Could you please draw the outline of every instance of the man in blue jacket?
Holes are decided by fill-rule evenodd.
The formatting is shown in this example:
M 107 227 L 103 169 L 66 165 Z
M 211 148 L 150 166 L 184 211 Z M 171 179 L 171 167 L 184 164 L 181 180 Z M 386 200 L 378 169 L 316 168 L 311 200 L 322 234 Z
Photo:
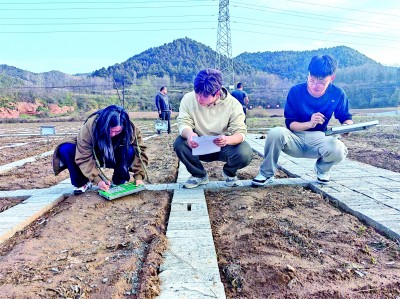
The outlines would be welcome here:
M 254 186 L 262 186 L 272 181 L 276 170 L 279 156 L 282 151 L 291 156 L 301 158 L 317 158 L 314 168 L 319 183 L 326 184 L 330 181 L 329 171 L 332 166 L 344 160 L 347 154 L 347 149 L 343 143 L 334 136 L 324 136 L 329 121 L 333 115 L 342 124 L 353 124 L 352 116 L 349 112 L 348 99 L 344 91 L 340 88 L 332 84 L 337 66 L 336 60 L 331 55 L 317 55 L 312 58 L 308 68 L 308 75 L 307 82 L 292 87 L 288 94 L 284 112 L 286 127 L 277 127 L 270 130 L 265 143 L 264 158 L 257 176 L 251 181 Z
M 171 132 L 170 120 L 172 109 L 167 93 L 167 87 L 163 86 L 160 88 L 160 92 L 156 95 L 155 100 L 155 104 L 157 108 L 160 120 L 167 120 L 168 124 L 168 134 L 172 133 Z M 158 134 L 160 134 L 160 131 L 158 131 Z
M 249 99 L 247 94 L 243 89 L 243 85 L 240 81 L 237 85 L 237 89 L 233 91 L 232 91 L 231 95 L 237 99 L 239 101 L 243 108 L 244 114 L 246 115 L 247 106 L 249 102 Z

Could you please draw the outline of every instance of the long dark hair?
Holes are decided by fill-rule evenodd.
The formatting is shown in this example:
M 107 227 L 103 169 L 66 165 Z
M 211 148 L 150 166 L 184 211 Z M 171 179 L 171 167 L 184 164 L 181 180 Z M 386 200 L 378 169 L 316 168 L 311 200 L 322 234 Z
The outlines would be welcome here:
M 132 143 L 133 133 L 134 128 L 131 124 L 127 111 L 122 107 L 114 105 L 111 105 L 92 114 L 89 118 L 94 115 L 98 115 L 95 125 L 93 135 L 94 133 L 94 146 L 103 154 L 106 161 L 111 161 L 115 163 L 114 153 L 114 149 L 112 139 L 110 135 L 110 129 L 117 126 L 121 126 L 123 131 L 113 138 L 118 138 L 118 146 L 125 146 L 124 155 L 127 154 L 131 143 Z

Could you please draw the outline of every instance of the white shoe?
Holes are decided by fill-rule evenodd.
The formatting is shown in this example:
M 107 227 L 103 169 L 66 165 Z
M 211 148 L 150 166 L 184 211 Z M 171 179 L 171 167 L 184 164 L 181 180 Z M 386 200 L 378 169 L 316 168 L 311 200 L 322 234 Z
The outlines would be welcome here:
M 324 173 L 323 173 L 319 171 L 318 172 L 318 168 L 316 164 L 314 167 L 314 170 L 317 176 L 317 181 L 322 184 L 329 184 L 330 180 L 330 176 L 328 172 Z
M 269 183 L 272 183 L 274 179 L 274 176 L 268 177 L 266 177 L 259 172 L 255 178 L 253 178 L 252 183 L 252 185 L 259 186 L 263 186 Z
M 191 176 L 184 184 L 184 188 L 185 188 L 189 189 L 198 187 L 200 185 L 204 185 L 208 183 L 209 181 L 207 174 L 205 177 L 200 178 Z
M 227 175 L 226 175 L 224 171 L 222 171 L 223 176 L 226 182 L 226 185 L 229 187 L 235 187 L 239 186 L 239 182 L 237 176 L 231 177 Z
M 92 184 L 93 183 L 89 182 L 84 185 L 85 186 L 79 187 L 75 187 L 74 192 L 73 190 L 74 195 L 78 195 L 84 193 L 88 190 L 92 188 Z

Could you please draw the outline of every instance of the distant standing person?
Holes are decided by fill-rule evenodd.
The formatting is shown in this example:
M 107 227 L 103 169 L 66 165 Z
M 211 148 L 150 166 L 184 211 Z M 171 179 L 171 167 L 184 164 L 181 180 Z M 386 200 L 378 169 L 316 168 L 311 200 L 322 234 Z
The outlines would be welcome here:
M 172 109 L 167 93 L 168 92 L 167 87 L 163 86 L 160 88 L 160 92 L 156 95 L 155 100 L 155 104 L 157 108 L 160 120 L 166 120 L 168 123 L 168 134 L 172 133 L 171 132 L 171 128 L 170 121 Z M 158 134 L 160 134 L 160 131 L 158 131 Z
M 245 116 L 241 106 L 222 85 L 222 76 L 220 71 L 213 69 L 204 69 L 197 74 L 194 80 L 194 91 L 185 94 L 180 104 L 178 119 L 178 127 L 180 136 L 178 136 L 174 143 L 174 149 L 179 159 L 186 167 L 188 171 L 192 176 L 184 183 L 184 188 L 194 188 L 208 183 L 208 175 L 201 162 L 221 161 L 226 162 L 223 167 L 222 174 L 226 182 L 227 186 L 238 186 L 237 170 L 246 167 L 252 161 L 252 150 L 249 144 L 245 140 L 245 136 L 247 132 L 246 126 L 244 122 Z M 201 155 L 193 155 L 192 149 L 199 147 L 198 143 L 192 139 L 198 136 L 218 136 L 212 142 L 222 149 L 218 152 Z
M 252 181 L 252 185 L 261 186 L 273 180 L 279 156 L 282 151 L 291 156 L 299 158 L 317 158 L 314 168 L 319 183 L 326 184 L 330 182 L 329 172 L 332 166 L 344 160 L 348 152 L 345 145 L 335 137 L 324 135 L 332 115 L 343 125 L 353 123 L 349 108 L 348 98 L 342 89 L 332 84 L 336 76 L 337 62 L 331 55 L 317 55 L 312 58 L 309 64 L 307 82 L 293 86 L 289 91 L 284 110 L 285 121 L 286 127 L 276 127 L 270 130 L 265 143 L 264 158 L 258 174 Z
M 235 97 L 240 103 L 242 105 L 244 114 L 246 115 L 247 111 L 247 106 L 249 102 L 249 99 L 247 94 L 244 90 L 243 92 L 243 84 L 239 82 L 237 85 L 237 89 L 235 90 L 231 93 L 233 97 Z
M 56 176 L 65 169 L 69 170 L 72 185 L 75 186 L 74 194 L 80 194 L 90 189 L 93 183 L 97 185 L 99 189 L 107 191 L 112 184 L 120 185 L 130 180 L 130 172 L 133 172 L 133 177 L 137 185 L 143 184 L 143 180 L 146 176 L 146 170 L 145 168 L 148 163 L 148 159 L 145 153 L 146 148 L 142 142 L 142 137 L 139 128 L 132 123 L 126 110 L 120 106 L 112 105 L 93 113 L 89 116 L 80 129 L 77 135 L 71 137 L 67 137 L 56 147 L 53 157 L 53 169 Z M 102 167 L 115 169 L 111 180 L 108 179 L 102 170 Z

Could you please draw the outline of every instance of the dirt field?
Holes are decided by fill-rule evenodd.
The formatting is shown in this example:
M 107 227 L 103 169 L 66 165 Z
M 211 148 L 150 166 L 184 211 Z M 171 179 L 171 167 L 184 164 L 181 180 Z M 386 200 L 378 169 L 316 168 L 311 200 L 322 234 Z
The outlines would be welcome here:
M 393 128 L 372 128 L 369 132 L 357 133 L 352 134 L 347 138 L 342 139 L 349 151 L 348 158 L 354 160 L 396 172 L 400 172 L 400 125 L 398 125 L 396 130 Z
M 208 192 L 207 197 L 219 260 L 228 298 L 265 298 L 267 293 L 271 298 L 393 298 L 400 295 L 400 245 L 381 236 L 352 217 L 333 207 L 321 196 L 300 188 L 281 187 L 265 189 L 246 189 L 240 192 Z M 69 197 L 27 229 L 0 246 L 0 294 L 5 298 L 154 298 L 159 289 L 157 271 L 166 242 L 164 237 L 171 193 L 145 191 L 138 194 L 110 202 L 105 201 L 94 192 Z M 354 134 L 344 141 L 349 148 L 349 158 L 399 172 L 399 158 L 400 138 L 399 131 L 392 127 L 380 127 L 366 134 Z M 0 175 L 0 190 L 46 188 L 68 177 L 67 170 L 55 178 L 52 172 L 51 157 L 46 157 Z M 178 161 L 171 147 L 177 131 L 170 135 L 164 134 L 146 141 L 150 163 L 147 169 L 151 183 L 176 182 Z M 1 137 L 0 163 L 4 164 L 53 149 L 58 140 L 51 138 L 48 145 L 45 137 L 15 137 Z M 0 124 L 0 134 L 39 131 L 39 124 Z M 262 159 L 254 154 L 252 164 L 238 172 L 239 179 L 252 179 L 257 173 Z M 211 180 L 222 180 L 222 162 L 205 163 Z M 55 123 L 56 132 L 76 133 L 82 122 Z M 14 198 L 0 199 L 0 211 L 19 203 Z M 145 135 L 154 134 L 151 121 L 138 121 Z M 277 177 L 287 177 L 282 172 Z
M 0 246 L 0 290 L 1 298 L 152 298 L 158 294 L 159 284 L 157 273 L 157 268 L 161 261 L 161 255 L 167 245 L 165 235 L 166 223 L 171 195 L 166 192 L 152 192 L 145 191 L 136 195 L 128 196 L 116 201 L 106 202 L 93 192 L 78 196 L 69 197 L 48 213 L 36 221 L 27 229 L 13 237 L 11 240 Z
M 399 244 L 384 238 L 372 229 L 365 226 L 354 217 L 342 212 L 329 204 L 322 196 L 300 187 L 278 187 L 272 188 L 248 189 L 241 191 L 208 192 L 206 196 L 219 260 L 220 271 L 228 298 L 398 298 L 400 294 L 400 249 Z
M 26 199 L 22 198 L 1 198 L 0 201 L 0 212 L 4 211 L 20 203 L 24 200 Z

